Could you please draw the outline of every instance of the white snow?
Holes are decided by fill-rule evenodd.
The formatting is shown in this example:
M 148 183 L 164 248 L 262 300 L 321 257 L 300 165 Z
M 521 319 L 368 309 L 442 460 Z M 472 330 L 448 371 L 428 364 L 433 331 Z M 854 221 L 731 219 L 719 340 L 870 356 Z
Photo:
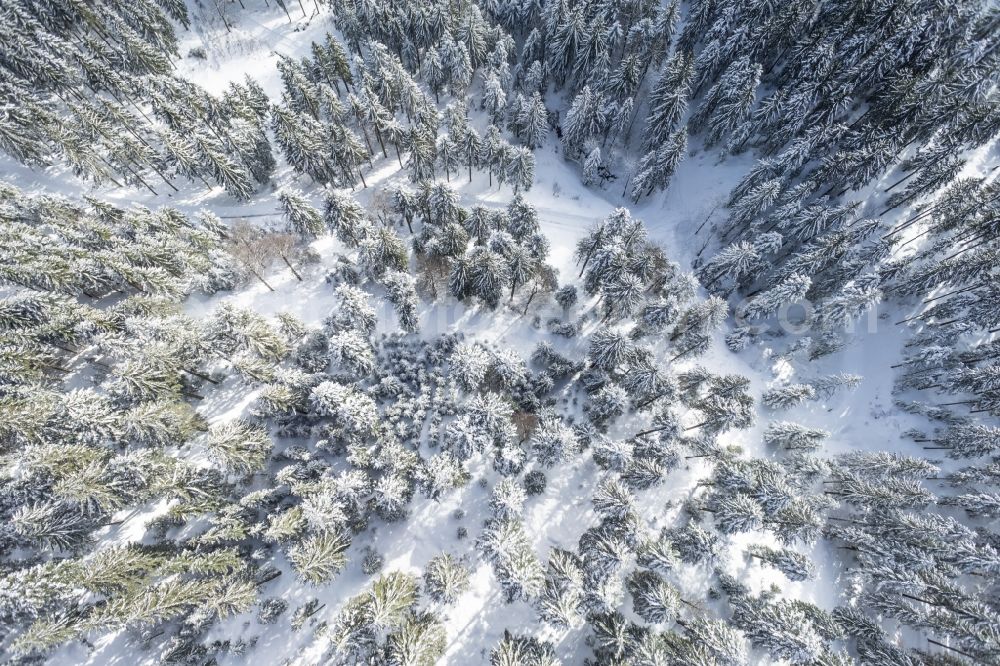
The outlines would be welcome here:
M 286 623 L 292 609 L 314 595 L 325 606 L 313 620 L 332 621 L 344 601 L 371 582 L 360 570 L 360 549 L 369 544 L 385 557 L 385 569 L 420 573 L 430 558 L 445 551 L 464 558 L 473 569 L 470 590 L 446 609 L 448 642 L 445 664 L 482 664 L 505 630 L 533 632 L 539 627 L 534 610 L 524 603 L 505 604 L 490 567 L 477 558 L 472 545 L 488 512 L 488 492 L 475 481 L 486 477 L 491 488 L 497 475 L 480 459 L 468 486 L 436 502 L 416 497 L 408 521 L 395 523 L 377 521 L 350 546 L 351 564 L 329 585 L 311 589 L 298 582 L 281 556 L 275 558 L 284 575 L 260 589 L 262 596 L 283 596 L 290 610 L 276 625 L 259 626 L 251 612 L 216 624 L 209 638 L 258 637 L 249 664 L 320 664 L 329 645 L 308 626 L 293 634 Z M 762 407 L 755 427 L 723 436 L 725 443 L 739 444 L 749 456 L 769 458 L 760 434 L 770 419 L 790 420 L 833 433 L 824 450 L 830 455 L 861 448 L 916 453 L 900 433 L 919 424 L 917 419 L 892 408 L 893 365 L 907 336 L 894 311 L 862 323 L 847 349 L 809 364 L 808 376 L 801 376 L 804 362 L 780 356 L 794 337 L 769 337 L 737 355 L 728 351 L 719 337 L 707 355 L 673 369 L 699 363 L 718 373 L 738 373 L 750 377 L 755 398 L 768 387 L 841 371 L 865 376 L 860 388 L 773 415 Z M 551 263 L 559 270 L 560 283 L 575 282 L 578 270 L 572 258 L 575 242 L 589 226 L 621 205 L 629 206 L 673 260 L 688 268 L 709 239 L 712 224 L 725 218 L 722 201 L 755 161 L 750 153 L 726 158 L 697 149 L 681 166 L 668 191 L 633 205 L 620 196 L 625 174 L 602 190 L 581 185 L 578 166 L 564 160 L 554 135 L 536 151 L 536 181 L 525 197 L 538 211 L 543 231 L 552 243 Z M 230 82 L 250 73 L 275 100 L 281 88 L 274 65 L 276 52 L 299 57 L 331 27 L 322 14 L 304 25 L 296 3 L 289 3 L 293 24 L 275 6 L 232 13 L 233 33 L 226 32 L 210 3 L 198 10 L 197 29 L 184 35 L 180 52 L 201 46 L 209 53 L 208 61 L 184 58 L 177 72 L 217 94 Z M 587 455 L 549 473 L 545 494 L 528 500 L 524 522 L 543 563 L 551 547 L 575 548 L 580 533 L 597 522 L 588 499 L 604 475 Z M 322 262 L 304 269 L 307 281 L 300 283 L 280 264 L 266 276 L 274 292 L 252 283 L 235 293 L 189 300 L 187 310 L 201 316 L 227 301 L 270 315 L 288 311 L 310 324 L 319 324 L 333 306 L 333 292 L 323 278 L 340 248 L 331 236 L 314 242 Z M 526 357 L 540 338 L 580 358 L 586 349 L 585 337 L 564 341 L 534 329 L 518 307 L 486 312 L 449 301 L 420 311 L 420 329 L 427 338 L 448 331 L 513 347 Z M 810 554 L 820 567 L 818 580 L 790 584 L 774 571 L 749 562 L 739 554 L 749 542 L 768 542 L 767 536 L 752 534 L 730 539 L 725 567 L 757 591 L 777 582 L 786 593 L 832 609 L 844 584 L 842 568 L 823 541 Z M 217 187 L 210 192 L 191 184 L 176 195 L 104 188 L 99 195 L 120 204 L 171 205 L 190 213 L 205 207 L 223 216 L 275 213 L 278 206 L 273 192 L 265 189 L 248 204 L 236 204 Z M 671 473 L 665 485 L 639 494 L 642 512 L 652 526 L 668 525 L 678 516 L 682 502 L 699 492 L 697 484 L 711 468 L 698 459 Z M 122 631 L 95 641 L 92 650 L 79 643 L 63 648 L 52 661 L 65 664 L 156 664 L 154 654 L 141 652 Z M 26 190 L 80 194 L 89 192 L 83 183 L 57 170 L 33 171 L 5 162 L 5 178 Z M 200 407 L 210 421 L 225 421 L 244 412 L 255 396 L 242 384 L 232 379 Z M 510 187 L 488 187 L 485 174 L 475 173 L 471 184 L 462 173 L 452 180 L 464 205 L 505 206 L 512 195 Z M 581 663 L 591 650 L 584 643 L 585 629 L 546 635 L 566 664 Z M 366 188 L 352 193 L 363 204 L 377 187 L 406 180 L 394 157 L 377 159 Z M 144 523 L 167 508 L 159 505 L 145 507 L 105 534 L 109 542 L 140 540 Z M 675 581 L 685 598 L 704 599 L 709 571 L 687 566 Z M 295 185 L 319 204 L 323 193 L 283 166 L 274 179 L 280 186 Z M 392 330 L 396 324 L 391 309 L 380 307 L 379 331 Z M 462 542 L 454 537 L 459 524 L 467 528 L 470 536 Z M 278 224 L 278 215 L 253 219 L 260 224 Z M 621 432 L 634 432 L 639 425 L 626 419 Z M 451 514 L 461 506 L 467 514 L 460 522 Z M 969 170 L 977 169 L 985 154 L 970 162 Z M 584 313 L 593 303 L 580 303 L 575 311 Z M 246 663 L 233 656 L 223 663 Z M 596 327 L 590 319 L 585 333 Z

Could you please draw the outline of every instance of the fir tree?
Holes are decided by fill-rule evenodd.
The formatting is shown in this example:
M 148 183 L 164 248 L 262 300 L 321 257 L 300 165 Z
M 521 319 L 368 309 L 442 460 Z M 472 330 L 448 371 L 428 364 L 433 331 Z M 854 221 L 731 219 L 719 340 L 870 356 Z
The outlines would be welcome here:
M 636 201 L 643 196 L 648 196 L 655 189 L 666 187 L 686 153 L 687 145 L 687 129 L 682 127 L 668 138 L 662 147 L 644 155 L 639 164 L 638 171 L 632 181 L 632 191 L 633 197 Z
M 816 394 L 814 388 L 807 384 L 792 384 L 787 386 L 770 389 L 763 394 L 762 399 L 765 405 L 772 409 L 787 409 L 808 400 L 814 399 Z
M 776 286 L 759 294 L 743 308 L 742 316 L 752 319 L 767 317 L 773 315 L 784 305 L 792 304 L 804 298 L 812 284 L 812 280 L 806 276 L 798 274 L 793 274 Z
M 646 131 L 643 141 L 643 150 L 653 152 L 666 143 L 686 112 L 692 73 L 689 60 L 683 52 L 679 52 L 666 65 L 649 94 L 649 114 L 646 119 Z
M 513 666 L 517 665 L 530 666 L 555 666 L 558 662 L 555 656 L 555 650 L 550 643 L 541 641 L 535 638 L 514 635 L 505 629 L 503 639 L 490 651 L 490 666 Z
M 679 593 L 655 572 L 643 570 L 634 572 L 627 581 L 627 587 L 633 601 L 633 610 L 645 621 L 652 624 L 657 624 L 669 621 L 677 615 L 681 599 Z
M 753 63 L 746 57 L 732 63 L 705 96 L 700 107 L 691 119 L 693 126 L 699 130 L 704 127 L 708 128 L 707 141 L 710 144 L 718 143 L 725 135 L 729 135 L 727 150 L 734 151 L 743 145 L 748 133 L 748 123 L 756 91 L 759 84 L 762 68 L 759 64 Z
M 314 238 L 323 230 L 323 220 L 320 214 L 299 192 L 284 190 L 279 195 L 279 201 L 289 226 L 289 230 L 304 239 Z
M 827 431 L 809 428 L 792 422 L 777 421 L 768 424 L 764 434 L 764 440 L 768 445 L 788 450 L 814 450 L 820 447 L 823 441 L 831 434 Z
M 469 588 L 469 571 L 462 563 L 450 554 L 444 554 L 432 558 L 428 563 L 424 572 L 424 587 L 430 597 L 434 600 L 442 603 L 451 604 Z
M 538 613 L 542 620 L 557 627 L 570 628 L 577 626 L 582 622 L 582 611 L 584 578 L 579 559 L 574 553 L 559 549 L 553 549 L 550 553 L 546 571 L 544 587 L 537 603 Z
M 513 185 L 515 195 L 521 190 L 529 190 L 533 183 L 535 171 L 535 161 L 533 153 L 528 148 L 522 147 L 513 149 L 503 168 L 505 172 L 505 180 Z
M 543 143 L 548 133 L 548 112 L 542 100 L 539 92 L 535 92 L 521 109 L 519 124 L 522 129 L 520 134 L 529 149 L 534 149 Z
M 749 557 L 757 559 L 763 563 L 778 569 L 791 581 L 803 581 L 811 578 L 815 575 L 814 568 L 810 560 L 804 555 L 788 549 L 775 549 L 754 544 L 746 550 Z
M 230 421 L 210 428 L 206 442 L 206 447 L 212 456 L 228 469 L 244 473 L 258 471 L 263 468 L 271 449 L 271 441 L 265 430 L 249 423 L 237 421 Z

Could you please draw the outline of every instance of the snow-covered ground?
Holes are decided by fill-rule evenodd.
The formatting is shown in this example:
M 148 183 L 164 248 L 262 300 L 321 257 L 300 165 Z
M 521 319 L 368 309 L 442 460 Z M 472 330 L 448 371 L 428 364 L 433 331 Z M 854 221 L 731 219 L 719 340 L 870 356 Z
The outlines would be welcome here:
M 284 575 L 262 588 L 262 595 L 285 597 L 292 609 L 314 596 L 325 606 L 314 617 L 316 622 L 330 621 L 344 602 L 370 582 L 360 570 L 360 551 L 369 544 L 385 557 L 385 570 L 421 571 L 431 557 L 447 551 L 464 558 L 473 570 L 470 590 L 447 610 L 447 664 L 482 664 L 505 630 L 534 632 L 538 625 L 534 609 L 522 602 L 505 604 L 490 566 L 476 558 L 472 542 L 488 512 L 489 489 L 498 475 L 485 464 L 472 471 L 473 482 L 438 502 L 416 497 L 408 521 L 393 523 L 376 522 L 351 545 L 349 567 L 330 584 L 313 590 L 298 583 L 287 565 L 280 562 Z M 861 448 L 915 453 L 900 433 L 918 425 L 915 418 L 892 408 L 893 370 L 907 336 L 905 327 L 892 325 L 903 317 L 883 307 L 860 321 L 849 345 L 840 352 L 808 364 L 784 353 L 795 336 L 769 335 L 737 355 L 726 349 L 720 333 L 708 354 L 673 369 L 700 363 L 715 372 L 748 375 L 755 398 L 772 385 L 840 372 L 863 375 L 861 386 L 827 400 L 809 402 L 775 416 L 761 408 L 755 427 L 725 435 L 726 443 L 741 445 L 748 456 L 769 457 L 760 434 L 772 416 L 832 432 L 824 451 L 831 455 Z M 623 174 L 604 189 L 583 187 L 577 165 L 564 160 L 554 135 L 536 151 L 536 183 L 524 196 L 538 211 L 542 228 L 552 245 L 551 263 L 558 269 L 561 284 L 578 280 L 572 253 L 576 242 L 591 225 L 619 206 L 629 206 L 673 260 L 688 269 L 708 241 L 712 224 L 726 217 L 722 205 L 730 190 L 755 161 L 749 153 L 721 160 L 715 152 L 694 150 L 675 175 L 668 191 L 633 206 L 621 196 Z M 192 29 L 182 36 L 181 54 L 196 46 L 206 49 L 208 60 L 184 58 L 177 72 L 215 93 L 249 73 L 277 100 L 280 90 L 274 54 L 301 56 L 331 28 L 324 14 L 304 20 L 295 3 L 288 3 L 293 22 L 275 7 L 232 13 L 229 33 L 210 5 L 203 8 Z M 584 529 L 597 523 L 589 499 L 606 474 L 588 457 L 580 457 L 567 467 L 553 470 L 545 494 L 529 499 L 524 520 L 538 556 L 544 561 L 551 546 L 573 548 Z M 313 243 L 322 261 L 305 269 L 303 284 L 279 264 L 266 277 L 275 292 L 253 283 L 236 293 L 188 301 L 189 311 L 199 315 L 229 300 L 268 315 L 289 311 L 309 324 L 318 324 L 330 313 L 334 294 L 323 278 L 340 250 L 332 236 Z M 532 326 L 532 316 L 503 306 L 494 314 L 449 301 L 422 307 L 420 329 L 428 337 L 450 331 L 515 348 L 526 358 L 537 341 L 546 339 L 580 357 L 586 348 L 586 336 L 566 342 Z M 786 593 L 832 609 L 844 584 L 842 568 L 822 540 L 811 555 L 820 568 L 817 580 L 792 584 L 741 556 L 745 544 L 767 540 L 757 534 L 731 538 L 725 568 L 756 590 L 778 582 Z M 244 615 L 217 623 L 209 637 L 259 637 L 249 662 L 256 664 L 319 664 L 328 646 L 308 628 L 290 634 L 286 623 L 263 626 Z M 192 184 L 176 194 L 153 195 L 132 190 L 102 190 L 99 195 L 122 204 L 171 205 L 189 213 L 205 208 L 227 218 L 250 214 L 258 224 L 280 223 L 274 191 L 263 190 L 249 203 L 237 204 L 219 188 L 209 191 Z M 639 494 L 641 508 L 650 525 L 670 525 L 709 469 L 708 464 L 692 459 L 685 468 L 671 473 L 665 485 Z M 53 661 L 68 664 L 155 664 L 155 659 L 132 646 L 126 631 L 96 641 L 93 651 L 78 643 L 62 649 Z M 87 191 L 83 183 L 55 170 L 32 171 L 5 162 L 5 178 L 26 190 L 79 194 Z M 471 182 L 462 174 L 452 180 L 464 205 L 504 206 L 513 194 L 508 186 L 489 188 L 485 174 L 475 173 Z M 216 391 L 200 408 L 210 421 L 227 420 L 243 412 L 254 399 L 253 393 Z M 365 188 L 352 193 L 363 205 L 379 187 L 406 180 L 394 156 L 376 161 Z M 581 630 L 541 636 L 554 642 L 565 664 L 579 663 L 590 653 Z M 139 538 L 143 523 L 165 507 L 150 506 L 107 533 L 108 542 Z M 707 575 L 687 566 L 684 578 L 674 581 L 686 598 L 705 599 Z M 298 186 L 319 206 L 323 193 L 282 164 L 275 178 L 276 187 Z M 380 311 L 380 330 L 391 330 L 396 324 L 391 310 Z M 986 151 L 967 167 L 973 171 L 988 158 Z M 575 310 L 582 317 L 594 304 L 582 302 Z M 465 541 L 455 537 L 459 525 L 470 531 Z M 625 420 L 623 432 L 634 432 L 639 424 Z M 585 334 L 597 325 L 593 318 L 586 320 Z M 452 515 L 460 507 L 467 513 L 460 521 Z

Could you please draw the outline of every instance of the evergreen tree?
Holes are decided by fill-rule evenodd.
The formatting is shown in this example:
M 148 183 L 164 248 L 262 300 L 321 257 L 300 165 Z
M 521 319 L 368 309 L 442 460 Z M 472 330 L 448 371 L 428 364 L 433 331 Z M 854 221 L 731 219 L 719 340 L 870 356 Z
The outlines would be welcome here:
M 600 147 L 595 145 L 587 154 L 583 167 L 582 178 L 584 184 L 591 185 L 595 184 L 600 177 L 600 170 L 603 165 Z
M 939 437 L 929 440 L 917 440 L 933 442 L 934 446 L 926 448 L 946 450 L 950 458 L 958 458 L 977 457 L 990 454 L 1000 449 L 1000 428 L 972 423 L 974 424 L 958 424 L 949 428 Z
M 521 190 L 529 190 L 534 180 L 535 168 L 535 161 L 534 156 L 530 149 L 523 147 L 513 149 L 503 168 L 506 173 L 505 180 L 513 185 L 515 195 Z
M 432 558 L 428 563 L 424 572 L 424 587 L 430 597 L 436 601 L 449 604 L 453 603 L 469 588 L 469 571 L 463 564 L 450 554 L 444 554 Z
M 768 424 L 764 434 L 764 440 L 768 445 L 788 450 L 814 450 L 820 447 L 823 441 L 831 434 L 827 431 L 809 428 L 792 422 L 777 421 Z
M 394 306 L 401 329 L 407 332 L 416 332 L 418 328 L 417 309 L 418 304 L 414 278 L 407 273 L 396 271 L 386 273 L 381 282 L 386 288 L 387 298 Z
M 778 569 L 791 581 L 803 581 L 811 578 L 815 575 L 812 563 L 806 556 L 788 549 L 775 549 L 754 544 L 746 550 L 749 557 L 757 559 L 763 563 Z
M 588 354 L 588 358 L 595 367 L 605 370 L 612 370 L 623 364 L 628 364 L 635 358 L 637 351 L 634 345 L 626 335 L 614 332 L 608 329 L 599 329 L 592 337 Z
M 786 601 L 772 602 L 756 599 L 748 595 L 741 595 L 736 599 L 730 601 L 734 608 L 733 622 L 755 646 L 768 650 L 774 657 L 786 659 L 794 663 L 807 663 L 818 659 L 823 652 L 824 641 L 807 615 L 793 604 Z
M 770 289 L 759 294 L 743 308 L 742 316 L 752 319 L 767 317 L 775 314 L 783 305 L 792 304 L 803 299 L 812 284 L 812 280 L 806 276 L 794 273 L 781 283 Z
M 364 208 L 353 199 L 335 192 L 330 192 L 327 197 L 323 215 L 324 221 L 328 229 L 336 235 L 338 239 L 350 247 L 357 247 L 367 235 L 370 228 Z
M 495 309 L 511 280 L 510 270 L 506 261 L 502 254 L 480 247 L 473 250 L 469 257 L 469 288 L 477 296 L 491 309 Z
M 486 559 L 491 562 L 507 601 L 528 600 L 538 595 L 542 589 L 544 578 L 544 571 L 530 547 L 527 536 L 521 523 L 513 520 L 493 519 L 484 529 L 476 544 Z
M 584 86 L 573 102 L 567 113 L 562 129 L 563 133 L 563 141 L 569 155 L 579 154 L 587 140 L 594 137 L 598 133 L 600 120 L 598 102 L 589 86 Z
M 522 129 L 520 135 L 530 149 L 534 149 L 543 143 L 548 134 L 548 112 L 541 98 L 540 93 L 536 91 L 522 108 L 519 120 L 519 125 Z
M 645 621 L 652 624 L 658 624 L 668 621 L 677 615 L 681 599 L 679 593 L 654 571 L 641 570 L 633 573 L 629 578 L 627 584 L 628 590 L 632 598 L 634 611 Z
M 708 129 L 706 141 L 710 145 L 720 142 L 724 135 L 729 135 L 727 150 L 732 151 L 739 149 L 746 140 L 749 130 L 750 113 L 763 68 L 745 57 L 729 65 L 716 84 L 706 94 L 701 105 L 691 118 L 692 126 L 700 131 L 703 127 Z
M 324 532 L 317 535 L 312 536 L 293 546 L 288 552 L 288 556 L 297 574 L 310 583 L 316 585 L 321 585 L 328 582 L 343 569 L 347 562 L 345 552 L 350 543 L 346 536 Z
M 284 190 L 279 195 L 279 201 L 289 226 L 289 230 L 304 239 L 313 239 L 323 230 L 323 220 L 320 214 L 299 192 Z
M 679 52 L 667 64 L 649 94 L 649 114 L 646 119 L 646 131 L 642 145 L 644 151 L 652 152 L 664 145 L 675 131 L 687 109 L 687 102 L 690 92 L 690 81 L 692 74 L 690 61 L 683 52 Z
M 212 456 L 221 462 L 223 466 L 234 471 L 247 473 L 262 470 L 264 466 L 271 449 L 271 440 L 264 429 L 242 421 L 230 421 L 210 428 L 206 442 L 206 447 Z
M 214 178 L 225 187 L 226 191 L 239 200 L 245 201 L 250 199 L 254 191 L 252 174 L 245 166 L 230 158 L 224 145 L 213 136 L 206 132 L 200 132 L 196 130 L 191 138 L 195 152 L 207 165 Z
M 486 78 L 483 85 L 482 107 L 489 115 L 492 123 L 497 124 L 503 116 L 507 103 L 507 95 L 499 79 L 495 73 L 490 73 Z
M 555 655 L 555 650 L 550 643 L 541 641 L 535 638 L 514 635 L 505 629 L 503 639 L 490 652 L 490 666 L 513 666 L 517 665 L 530 666 L 554 666 L 559 663 Z
M 98 526 L 98 521 L 86 515 L 82 508 L 76 507 L 71 502 L 57 501 L 49 501 L 22 505 L 12 515 L 12 526 L 15 533 L 27 542 L 42 548 L 53 548 L 68 551 L 78 550 L 88 543 L 91 531 Z
M 553 549 L 550 553 L 546 571 L 544 587 L 537 604 L 538 613 L 542 620 L 557 627 L 570 628 L 577 626 L 582 622 L 582 613 L 584 577 L 579 559 L 574 553 L 559 549 Z
M 637 173 L 632 179 L 632 195 L 636 201 L 643 196 L 648 196 L 654 189 L 666 187 L 675 172 L 677 167 L 684 157 L 687 149 L 687 129 L 682 127 L 668 138 L 662 147 L 643 156 L 639 164 Z
M 791 384 L 787 386 L 770 389 L 763 394 L 762 399 L 765 405 L 772 409 L 787 409 L 804 401 L 814 399 L 816 394 L 814 388 L 807 384 Z

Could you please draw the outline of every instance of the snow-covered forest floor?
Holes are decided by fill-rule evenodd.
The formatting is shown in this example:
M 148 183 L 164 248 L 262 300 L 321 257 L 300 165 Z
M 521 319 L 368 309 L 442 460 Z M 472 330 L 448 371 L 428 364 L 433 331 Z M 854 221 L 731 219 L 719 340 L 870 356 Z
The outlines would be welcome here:
M 448 645 L 439 663 L 460 665 L 488 663 L 490 651 L 508 631 L 550 641 L 563 664 L 580 664 L 593 653 L 588 623 L 566 630 L 539 623 L 535 607 L 527 601 L 506 602 L 492 566 L 477 553 L 476 538 L 491 514 L 490 491 L 503 478 L 482 455 L 468 465 L 471 482 L 434 500 L 417 493 L 404 521 L 374 520 L 350 542 L 347 568 L 326 585 L 305 585 L 281 556 L 272 561 L 283 574 L 262 588 L 261 595 L 283 598 L 292 610 L 315 598 L 321 606 L 304 628 L 292 632 L 287 621 L 262 625 L 251 611 L 218 620 L 204 639 L 255 641 L 249 653 L 219 655 L 219 664 L 321 664 L 331 657 L 330 637 L 316 627 L 333 622 L 347 601 L 372 584 L 360 567 L 369 547 L 384 556 L 383 570 L 421 574 L 433 556 L 451 552 L 471 569 L 470 587 L 452 604 L 434 606 L 443 616 Z M 719 434 L 718 448 L 737 447 L 741 457 L 778 460 L 785 454 L 765 445 L 762 433 L 772 421 L 789 421 L 830 432 L 820 455 L 827 458 L 856 451 L 885 451 L 920 457 L 919 445 L 900 436 L 911 429 L 927 430 L 926 419 L 896 408 L 895 369 L 913 332 L 895 323 L 916 313 L 918 302 L 885 300 L 852 321 L 845 348 L 810 362 L 804 338 L 813 335 L 794 307 L 738 353 L 728 349 L 723 338 L 739 324 L 731 315 L 702 355 L 668 363 L 675 350 L 658 337 L 650 340 L 656 359 L 677 374 L 701 365 L 715 375 L 745 375 L 757 409 L 753 426 Z M 523 197 L 537 212 L 541 230 L 552 246 L 547 260 L 557 272 L 559 285 L 582 284 L 576 245 L 597 223 L 622 206 L 644 223 L 651 239 L 686 272 L 700 265 L 722 246 L 714 234 L 726 220 L 726 199 L 757 161 L 753 150 L 729 156 L 693 137 L 667 189 L 635 202 L 623 192 L 642 139 L 638 122 L 626 146 L 608 162 L 615 180 L 585 186 L 578 160 L 568 160 L 554 131 L 535 150 L 534 181 Z M 210 1 L 190 4 L 192 28 L 179 34 L 180 54 L 203 48 L 205 58 L 181 57 L 175 73 L 217 94 L 250 74 L 275 103 L 283 92 L 275 56 L 308 57 L 310 44 L 334 30 L 325 8 L 318 13 L 304 0 L 308 19 L 290 2 L 291 23 L 277 7 L 225 5 L 227 27 Z M 276 193 L 296 187 L 321 211 L 326 193 L 334 189 L 370 209 L 379 193 L 410 181 L 391 150 L 364 169 L 365 187 L 320 187 L 279 158 L 272 182 L 241 203 L 220 188 L 176 181 L 181 191 L 153 194 L 126 187 L 92 187 L 58 166 L 31 170 L 5 157 L 2 178 L 26 193 L 95 196 L 119 205 L 170 206 L 190 216 L 207 209 L 231 225 L 240 220 L 275 231 L 284 225 Z M 632 324 L 604 320 L 599 296 L 587 297 L 581 286 L 581 298 L 566 318 L 581 323 L 580 335 L 567 339 L 547 332 L 545 321 L 565 315 L 551 297 L 528 307 L 524 290 L 492 311 L 478 302 L 462 303 L 444 293 L 436 302 L 420 294 L 418 336 L 429 340 L 453 332 L 471 341 L 510 348 L 526 361 L 542 340 L 572 360 L 585 358 L 593 333 L 604 326 L 627 333 Z M 317 260 L 298 267 L 301 281 L 278 260 L 262 278 L 210 296 L 193 294 L 182 306 L 188 314 L 201 319 L 228 302 L 270 317 L 287 312 L 311 327 L 321 326 L 338 302 L 327 276 L 338 267 L 338 257 L 355 253 L 328 232 L 310 243 Z M 522 520 L 534 551 L 544 564 L 551 548 L 574 549 L 585 530 L 601 522 L 590 500 L 599 484 L 618 473 L 600 468 L 587 452 L 548 471 L 545 491 L 527 498 Z M 816 565 L 815 577 L 797 583 L 743 555 L 748 544 L 780 545 L 771 532 L 753 530 L 727 536 L 715 565 L 758 594 L 777 584 L 785 598 L 807 600 L 828 611 L 844 603 L 848 585 L 843 559 L 828 539 L 795 547 Z M 686 506 L 706 492 L 714 462 L 689 453 L 661 484 L 635 493 L 637 510 L 648 529 L 683 525 Z M 121 629 L 86 642 L 72 641 L 47 657 L 55 664 L 160 664 L 156 650 L 142 651 L 132 630 Z M 212 424 L 248 416 L 260 390 L 233 374 L 207 391 L 197 410 Z M 811 381 L 840 372 L 861 376 L 859 385 L 775 412 L 759 401 L 767 389 Z M 693 614 L 726 615 L 726 605 L 714 588 L 715 568 L 692 564 L 671 579 Z M 505 208 L 515 193 L 510 185 L 493 183 L 486 171 L 460 169 L 448 178 L 464 207 Z M 114 515 L 114 523 L 97 532 L 99 548 L 136 541 L 151 543 L 145 525 L 167 511 L 167 501 L 156 501 Z M 968 155 L 960 176 L 994 179 L 999 155 L 995 140 Z M 896 177 L 891 172 L 852 193 L 863 204 L 858 217 L 874 217 L 884 204 L 883 188 Z M 628 411 L 609 428 L 609 437 L 627 438 L 650 425 L 650 414 Z M 377 298 L 375 337 L 399 330 L 396 315 L 388 301 Z M 584 420 L 583 398 L 568 384 L 557 397 L 561 413 Z M 930 649 L 925 635 L 902 628 L 895 636 L 909 648 Z M 914 209 L 906 204 L 881 217 L 887 228 L 910 218 Z M 914 240 L 900 252 L 918 252 L 922 246 L 919 226 L 907 229 L 901 239 Z M 175 453 L 196 462 L 207 460 L 204 449 L 189 445 Z M 764 650 L 754 649 L 750 664 L 785 663 Z M 482 131 L 489 121 L 470 98 L 471 123 Z M 566 109 L 570 101 L 550 91 L 548 107 Z M 307 440 L 275 438 L 275 453 Z M 699 416 L 681 410 L 682 426 L 695 426 Z M 408 242 L 407 226 L 399 221 L 395 230 Z M 627 618 L 637 619 L 628 602 L 620 608 Z M 425 443 L 420 453 L 427 457 L 437 452 Z M 942 475 L 960 465 L 946 460 Z M 442 93 L 440 107 L 453 100 Z

